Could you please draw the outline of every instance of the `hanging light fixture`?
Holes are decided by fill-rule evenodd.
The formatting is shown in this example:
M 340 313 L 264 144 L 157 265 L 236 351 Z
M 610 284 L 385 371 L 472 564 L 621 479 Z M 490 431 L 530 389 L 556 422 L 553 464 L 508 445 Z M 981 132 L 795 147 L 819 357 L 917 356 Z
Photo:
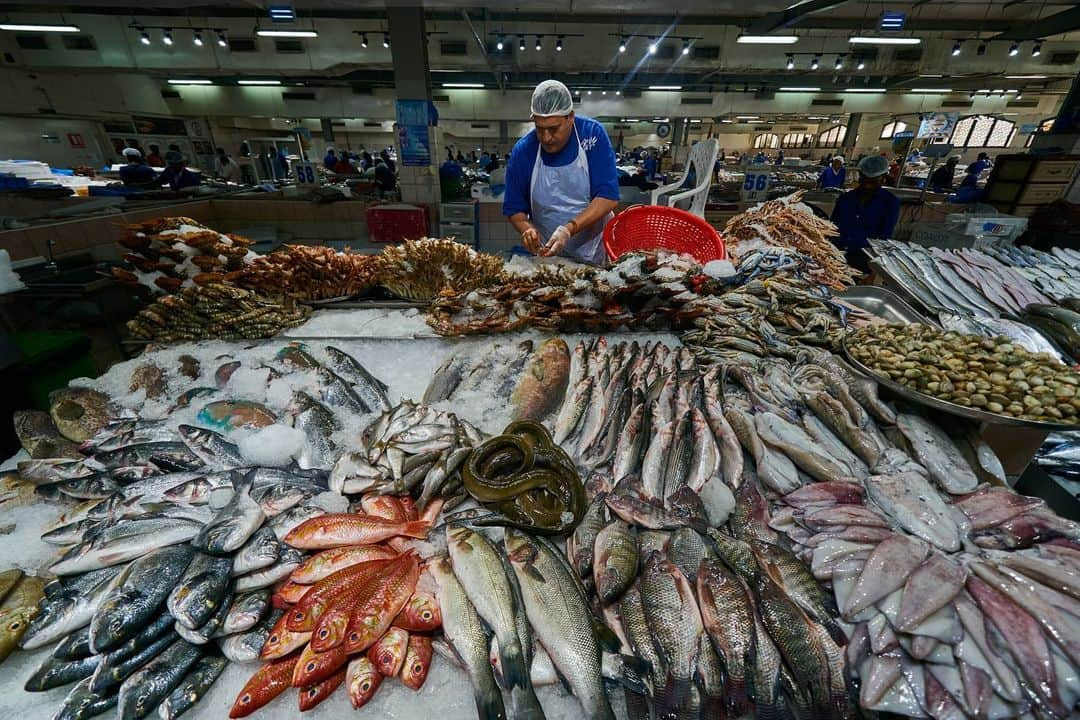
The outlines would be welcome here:
M 519 51 L 524 52 L 526 48 L 524 35 L 519 35 L 519 45 L 518 47 Z
M 786 69 L 793 70 L 795 65 L 795 60 L 793 54 L 787 55 Z
M 366 33 L 362 33 L 361 36 L 361 47 L 365 49 L 368 47 L 368 39 Z
M 1017 42 L 1013 42 L 1010 46 L 1008 53 L 1009 57 L 1014 57 L 1019 54 L 1019 45 Z
M 985 56 L 987 49 L 987 45 L 985 41 L 982 41 L 977 47 L 976 52 L 977 56 Z
M 202 36 L 201 30 L 195 30 L 193 34 L 193 41 L 194 45 L 198 47 L 202 47 L 204 43 Z
M 390 38 L 388 33 L 383 33 L 383 40 L 382 44 L 384 48 L 391 48 Z
M 151 40 L 150 36 L 147 31 L 143 30 L 140 33 L 140 42 L 145 45 L 151 45 Z
M 538 52 L 542 50 L 542 36 L 537 34 L 536 39 L 535 50 Z
M 955 57 L 960 55 L 962 50 L 962 42 L 958 39 L 954 44 L 952 48 L 951 54 Z
M 500 34 L 497 38 L 497 42 L 496 44 L 497 50 L 502 51 L 504 48 L 504 40 L 503 38 Z
M 649 41 L 648 50 L 648 54 L 655 55 L 657 51 L 658 47 L 656 38 L 650 37 Z
M 555 50 L 560 53 L 563 49 L 563 37 L 559 36 L 556 41 Z
M 863 70 L 865 67 L 865 61 L 863 58 L 859 58 L 856 65 L 856 69 L 859 70 Z
M 162 40 L 165 45 L 169 46 L 173 46 L 173 39 L 172 32 L 170 28 L 164 28 L 162 32 Z
M 835 70 L 841 70 L 843 67 L 843 57 L 840 55 L 838 55 L 835 62 L 834 67 Z
M 217 36 L 217 43 L 220 47 L 224 48 L 228 47 L 228 43 L 226 35 L 224 31 L 218 31 Z
M 1034 43 L 1031 53 L 1031 57 L 1037 57 L 1041 54 L 1042 44 L 1042 40 L 1039 40 Z
M 618 51 L 621 53 L 625 53 L 628 46 L 629 38 L 625 37 L 622 37 L 619 44 Z
M 682 55 L 687 56 L 690 51 L 690 45 L 688 40 L 684 40 L 682 48 Z
M 820 63 L 820 59 L 818 55 L 814 55 L 811 62 L 810 67 L 811 70 L 818 70 Z

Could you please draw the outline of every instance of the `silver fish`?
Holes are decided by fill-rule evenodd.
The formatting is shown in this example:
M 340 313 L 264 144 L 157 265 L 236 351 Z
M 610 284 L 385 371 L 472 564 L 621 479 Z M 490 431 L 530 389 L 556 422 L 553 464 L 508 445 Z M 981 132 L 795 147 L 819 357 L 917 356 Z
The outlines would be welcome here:
M 105 600 L 125 579 L 130 568 L 125 568 L 113 574 L 93 575 L 98 581 L 84 589 L 76 587 L 70 594 L 66 593 L 54 603 L 45 603 L 23 636 L 20 646 L 26 650 L 32 650 L 42 647 L 79 629 L 87 626 Z
M 229 470 L 242 467 L 246 464 L 242 457 L 236 444 L 230 442 L 221 434 L 205 428 L 181 424 L 177 429 L 188 449 L 209 467 Z
M 251 485 L 249 478 L 235 492 L 232 498 L 199 533 L 191 542 L 195 547 L 211 554 L 232 553 L 241 547 L 261 525 L 266 516 L 259 504 L 251 498 L 248 491 Z
M 332 346 L 327 346 L 326 351 L 332 366 L 337 373 L 351 383 L 357 395 L 365 405 L 374 411 L 382 411 L 390 409 L 391 405 L 386 395 L 388 388 L 386 384 L 374 377 L 363 365 L 350 355 Z
M 264 568 L 275 563 L 281 551 L 281 544 L 271 527 L 263 527 L 253 534 L 239 551 L 234 554 L 231 571 L 233 576 L 244 575 Z

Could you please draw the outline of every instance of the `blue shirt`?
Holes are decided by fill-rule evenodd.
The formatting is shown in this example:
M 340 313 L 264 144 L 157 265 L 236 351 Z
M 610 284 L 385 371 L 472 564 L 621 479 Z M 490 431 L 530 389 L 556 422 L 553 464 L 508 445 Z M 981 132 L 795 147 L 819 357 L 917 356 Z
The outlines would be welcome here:
M 982 159 L 978 159 L 969 165 L 966 170 L 966 173 L 977 176 L 989 166 L 989 161 Z
M 833 187 L 838 188 L 842 188 L 844 184 L 846 176 L 846 168 L 842 166 L 839 172 L 834 171 L 831 165 L 825 168 L 822 172 L 819 181 L 822 188 L 828 188 Z
M 649 155 L 643 162 L 646 179 L 651 181 L 655 176 L 657 168 L 657 159 L 653 156 Z
M 577 115 L 574 120 L 576 131 L 588 163 L 590 182 L 590 200 L 598 197 L 619 201 L 619 189 L 613 151 L 607 134 L 600 123 L 588 117 Z M 531 130 L 514 145 L 506 171 L 506 188 L 503 205 L 503 216 L 509 216 L 518 213 L 531 213 L 530 192 L 532 174 L 539 144 L 535 130 Z M 540 149 L 542 163 L 547 166 L 560 167 L 573 163 L 577 158 L 579 147 L 572 137 L 562 150 L 552 155 Z
M 142 186 L 147 187 L 154 184 L 157 178 L 157 172 L 147 164 L 124 164 L 119 170 L 119 176 L 124 185 L 136 187 Z
M 844 250 L 852 250 L 868 247 L 868 238 L 891 238 L 898 220 L 900 209 L 899 198 L 883 188 L 877 191 L 870 203 L 864 206 L 859 203 L 857 189 L 843 193 L 837 200 L 830 220 L 838 226 L 840 235 L 835 241 L 838 247 Z
M 337 159 L 335 155 L 332 151 L 328 151 L 324 158 L 323 163 L 324 167 L 329 171 L 333 171 L 335 165 L 337 161 Z
M 175 191 L 187 187 L 193 187 L 201 184 L 201 179 L 200 175 L 185 168 L 179 171 L 175 171 L 172 167 L 167 167 L 161 174 L 160 180 L 161 184 L 168 184 L 170 188 Z

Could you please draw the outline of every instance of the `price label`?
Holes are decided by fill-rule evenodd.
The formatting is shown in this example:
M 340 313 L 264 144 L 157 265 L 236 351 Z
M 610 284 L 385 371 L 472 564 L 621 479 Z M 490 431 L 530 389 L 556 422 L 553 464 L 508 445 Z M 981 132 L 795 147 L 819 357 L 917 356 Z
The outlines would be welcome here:
M 768 165 L 754 165 L 746 168 L 743 184 L 740 191 L 740 199 L 745 202 L 758 202 L 766 200 L 773 169 Z
M 321 179 L 312 163 L 308 162 L 297 161 L 293 163 L 293 171 L 298 185 L 310 186 L 321 184 Z

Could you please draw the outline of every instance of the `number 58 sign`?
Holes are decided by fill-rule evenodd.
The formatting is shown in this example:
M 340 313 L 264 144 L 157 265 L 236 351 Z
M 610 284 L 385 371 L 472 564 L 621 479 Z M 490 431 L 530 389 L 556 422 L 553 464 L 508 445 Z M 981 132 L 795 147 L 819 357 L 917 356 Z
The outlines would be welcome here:
M 313 164 L 309 162 L 298 161 L 293 163 L 293 170 L 298 185 L 317 185 L 321 183 L 321 178 L 316 172 Z
M 758 202 L 766 199 L 772 172 L 772 167 L 764 165 L 757 165 L 746 168 L 743 184 L 740 193 L 741 200 L 748 202 Z

